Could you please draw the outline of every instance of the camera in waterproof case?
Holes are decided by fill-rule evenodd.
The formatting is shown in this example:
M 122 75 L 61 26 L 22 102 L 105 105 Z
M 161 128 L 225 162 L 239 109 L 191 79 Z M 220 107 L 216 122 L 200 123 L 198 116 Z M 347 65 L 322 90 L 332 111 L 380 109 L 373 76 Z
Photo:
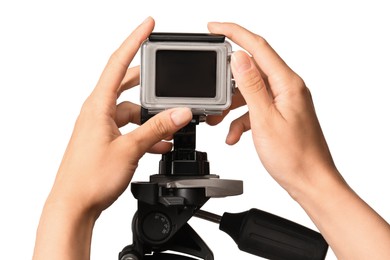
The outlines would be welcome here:
M 169 108 L 183 106 L 191 108 L 194 115 L 201 115 L 220 114 L 230 106 L 234 87 L 230 67 L 230 58 L 232 51 L 231 44 L 226 40 L 224 35 L 204 34 L 172 33 L 152 33 L 146 41 L 141 45 L 141 103 L 142 107 L 148 110 L 149 114 L 154 114 Z

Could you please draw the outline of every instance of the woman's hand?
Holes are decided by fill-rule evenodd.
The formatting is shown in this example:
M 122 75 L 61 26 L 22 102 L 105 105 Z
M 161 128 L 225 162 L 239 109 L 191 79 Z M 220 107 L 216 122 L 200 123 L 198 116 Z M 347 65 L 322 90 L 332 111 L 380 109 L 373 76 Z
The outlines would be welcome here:
M 267 170 L 274 179 L 292 195 L 296 196 L 299 191 L 312 185 L 312 181 L 318 177 L 317 172 L 325 170 L 335 171 L 335 167 L 320 126 L 318 122 L 309 90 L 301 78 L 293 71 L 287 65 L 263 38 L 235 24 L 225 23 L 210 23 L 208 28 L 211 32 L 225 35 L 247 51 L 249 55 L 243 51 L 237 51 L 232 56 L 231 62 L 232 72 L 239 90 L 234 97 L 231 109 L 246 105 L 249 111 L 241 117 L 232 122 L 226 141 L 229 145 L 238 142 L 243 132 L 251 129 L 255 147 L 260 159 Z M 223 117 L 209 117 L 207 120 L 209 124 L 218 124 L 222 119 Z
M 319 229 L 339 259 L 390 259 L 390 225 L 352 191 L 335 167 L 316 115 L 310 92 L 303 81 L 295 72 L 291 70 L 263 38 L 235 24 L 227 23 L 210 23 L 208 28 L 211 32 L 225 35 L 248 52 L 240 51 L 233 54 L 231 61 L 232 72 L 240 92 L 234 98 L 231 109 L 247 104 L 249 111 L 241 117 L 232 122 L 226 141 L 229 145 L 236 143 L 244 131 L 251 129 L 254 144 L 259 157 L 268 172 L 305 210 Z M 216 124 L 222 120 L 227 111 L 222 117 L 208 117 L 209 124 Z
M 140 107 L 127 101 L 117 105 L 117 99 L 121 92 L 139 83 L 139 67 L 128 69 L 129 65 L 143 41 L 147 38 L 154 28 L 154 20 L 149 18 L 139 26 L 111 56 L 94 90 L 84 103 L 74 128 L 73 133 L 65 153 L 50 194 L 45 205 L 38 231 L 34 259 L 89 259 L 89 253 L 93 224 L 103 210 L 112 204 L 123 192 L 131 180 L 140 158 L 147 152 L 163 153 L 169 151 L 172 145 L 161 140 L 168 138 L 185 125 L 192 119 L 192 114 L 189 108 L 178 108 L 165 111 L 155 116 L 142 125 L 131 132 L 122 135 L 118 128 L 132 122 L 139 125 Z

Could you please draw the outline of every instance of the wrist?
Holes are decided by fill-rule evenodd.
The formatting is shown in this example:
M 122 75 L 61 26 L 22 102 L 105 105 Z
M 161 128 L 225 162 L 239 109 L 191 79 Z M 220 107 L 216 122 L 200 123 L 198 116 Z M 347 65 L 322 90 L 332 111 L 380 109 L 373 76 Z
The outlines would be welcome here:
M 51 209 L 62 210 L 62 211 L 74 214 L 75 218 L 78 215 L 95 220 L 99 217 L 102 211 L 101 207 L 97 206 L 96 198 L 95 194 L 91 195 L 92 186 L 81 185 L 86 182 L 81 179 L 86 177 L 82 176 L 78 179 L 74 178 L 71 171 L 62 171 L 61 170 L 57 173 L 57 177 L 50 193 L 45 203 L 45 208 Z
M 287 190 L 293 199 L 299 203 L 304 209 L 312 206 L 310 205 L 322 205 L 331 199 L 339 198 L 343 194 L 352 192 L 349 187 L 338 171 L 335 166 L 326 166 L 322 167 L 318 167 L 309 171 L 305 174 L 300 175 L 305 176 L 298 181 L 294 183 L 294 186 L 290 186 L 290 189 Z
M 386 221 L 382 218 L 353 191 L 343 179 L 336 169 L 327 169 L 322 172 L 311 185 L 296 192 L 294 198 L 302 207 L 310 217 L 330 246 L 338 259 L 389 259 L 389 251 L 387 246 L 390 240 L 390 227 Z M 367 250 L 369 248 L 374 250 Z
M 55 258 L 58 259 L 89 259 L 90 250 L 90 246 L 92 238 L 92 231 L 96 218 L 91 214 L 87 213 L 77 204 L 70 204 L 65 201 L 54 201 L 49 198 L 44 207 L 37 232 L 37 236 L 34 254 L 34 260 L 41 259 Z
M 47 199 L 45 203 L 44 210 L 53 211 L 62 211 L 65 215 L 68 214 L 75 219 L 81 219 L 78 217 L 83 216 L 86 221 L 88 219 L 95 222 L 100 215 L 102 210 L 101 210 L 94 206 L 85 198 L 76 197 L 71 194 L 59 192 L 52 190 Z
M 293 198 L 305 211 L 323 235 L 327 236 L 328 225 L 337 221 L 343 217 L 339 216 L 335 217 L 337 215 L 349 206 L 350 202 L 356 199 L 356 195 L 352 189 L 348 185 L 335 167 L 318 169 L 313 173 L 309 181 L 302 181 L 300 187 L 296 189 L 294 194 L 289 193 Z

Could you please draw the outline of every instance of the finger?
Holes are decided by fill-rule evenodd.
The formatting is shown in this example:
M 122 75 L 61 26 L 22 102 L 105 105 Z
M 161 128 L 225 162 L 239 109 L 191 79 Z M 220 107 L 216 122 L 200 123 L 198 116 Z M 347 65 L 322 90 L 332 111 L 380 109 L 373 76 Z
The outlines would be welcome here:
M 111 56 L 103 72 L 95 89 L 95 91 L 107 94 L 115 94 L 117 97 L 117 92 L 131 62 L 138 50 L 143 41 L 149 36 L 152 31 L 154 27 L 154 20 L 150 17 L 149 17 L 131 33 L 131 34 L 122 44 Z
M 118 90 L 118 98 L 122 92 L 131 88 L 135 86 L 139 85 L 140 81 L 140 68 L 141 67 L 137 66 L 128 69 L 122 81 Z
M 231 62 L 232 72 L 235 78 L 236 83 L 238 87 L 248 106 L 249 110 L 256 118 L 261 117 L 261 114 L 268 111 L 269 108 L 272 104 L 272 100 L 268 92 L 267 87 L 260 73 L 252 59 L 245 52 L 241 51 L 236 51 L 232 56 Z
M 162 112 L 154 116 L 142 125 L 133 131 L 128 134 L 121 136 L 126 140 L 122 142 L 126 145 L 126 150 L 132 153 L 135 158 L 140 158 L 143 154 L 149 150 L 156 144 L 162 140 L 172 135 L 191 121 L 192 115 L 190 108 L 174 108 Z
M 163 140 L 167 141 L 170 141 L 174 139 L 174 136 L 172 135 L 168 136 Z
M 246 102 L 238 88 L 237 88 L 232 98 L 232 103 L 228 110 L 223 111 L 222 115 L 213 115 L 207 116 L 206 121 L 206 123 L 213 126 L 219 124 L 227 115 L 230 111 L 243 106 L 246 105 Z
M 226 139 L 226 143 L 230 145 L 237 143 L 240 139 L 243 133 L 251 129 L 250 121 L 249 118 L 249 114 L 248 112 L 243 115 L 232 122 Z
M 172 149 L 173 144 L 170 142 L 161 141 L 152 146 L 147 152 L 149 153 L 156 154 L 162 154 L 168 152 Z
M 211 33 L 222 34 L 226 36 L 234 42 L 246 50 L 253 56 L 256 62 L 264 73 L 269 77 L 271 77 L 276 74 L 280 76 L 288 75 L 293 72 L 267 42 L 264 38 L 251 32 L 244 28 L 236 24 L 232 23 L 221 23 L 213 22 L 208 24 L 208 27 Z
M 223 111 L 221 115 L 210 115 L 206 117 L 206 123 L 211 126 L 214 126 L 218 124 L 223 121 L 223 120 L 227 115 L 230 111 L 230 109 Z
M 133 123 L 139 125 L 140 125 L 140 120 L 141 108 L 140 106 L 130 102 L 126 101 L 124 101 L 117 106 L 115 121 L 118 127 L 118 128 L 126 125 L 129 123 Z

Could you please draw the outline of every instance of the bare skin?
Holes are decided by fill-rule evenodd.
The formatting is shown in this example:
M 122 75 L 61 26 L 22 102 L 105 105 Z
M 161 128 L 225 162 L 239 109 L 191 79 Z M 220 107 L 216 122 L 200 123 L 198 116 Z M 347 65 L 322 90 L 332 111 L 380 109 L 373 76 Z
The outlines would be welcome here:
M 251 56 L 242 51 L 234 53 L 232 59 L 232 71 L 241 94 L 235 98 L 233 109 L 246 103 L 249 112 L 232 122 L 227 139 L 227 144 L 233 144 L 237 142 L 244 131 L 251 129 L 253 139 L 259 158 L 269 173 L 303 208 L 311 218 L 325 238 L 339 259 L 390 259 L 390 225 L 362 200 L 346 183 L 335 166 L 316 115 L 310 93 L 303 80 L 293 71 L 286 64 L 263 38 L 235 24 L 227 23 L 209 23 L 210 32 L 225 35 L 248 52 Z M 209 124 L 217 124 L 223 117 L 208 118 Z
M 231 123 L 226 142 L 232 145 L 238 142 L 243 132 L 251 130 L 254 144 L 259 158 L 271 176 L 302 206 L 321 232 L 339 259 L 390 259 L 390 225 L 364 202 L 345 182 L 335 166 L 316 115 L 310 93 L 303 80 L 293 71 L 286 64 L 263 38 L 235 24 L 229 23 L 208 23 L 210 32 L 225 35 L 248 52 L 240 51 L 233 54 L 231 64 L 233 73 L 239 90 L 235 96 L 231 109 L 246 105 L 249 112 Z M 118 96 L 124 91 L 139 84 L 139 67 L 128 68 L 141 44 L 154 29 L 154 19 L 148 18 L 136 29 L 112 55 L 95 88 L 83 105 L 51 191 L 45 204 L 38 228 L 33 260 L 46 259 L 89 259 L 93 227 L 101 212 L 110 206 L 123 192 L 129 184 L 137 167 L 138 161 L 146 152 L 163 153 L 171 150 L 172 144 L 165 141 L 191 120 L 192 114 L 188 108 L 176 108 L 162 112 L 131 132 L 123 134 L 118 129 L 129 123 L 139 124 L 139 106 L 128 102 L 116 104 Z M 218 124 L 229 111 L 220 116 L 208 117 L 207 122 L 212 125 Z

